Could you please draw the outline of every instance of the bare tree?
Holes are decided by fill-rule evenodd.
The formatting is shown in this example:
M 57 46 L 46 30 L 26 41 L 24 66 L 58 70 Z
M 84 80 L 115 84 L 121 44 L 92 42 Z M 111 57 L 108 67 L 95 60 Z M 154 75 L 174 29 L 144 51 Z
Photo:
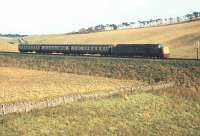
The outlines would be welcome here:
M 199 12 L 194 12 L 191 14 L 195 17 L 193 18 L 198 18 L 199 16 Z
M 173 22 L 173 18 L 171 17 L 168 19 L 170 20 L 170 24 L 174 23 Z
M 86 33 L 87 30 L 85 28 L 81 28 L 79 31 L 79 33 Z
M 188 14 L 184 16 L 187 18 L 190 22 L 193 18 L 193 14 Z
M 138 21 L 140 25 L 140 27 L 144 27 L 145 26 L 145 22 L 143 21 Z
M 117 28 L 117 25 L 113 24 L 109 25 L 115 30 L 117 30 L 118 26 Z
M 182 20 L 180 19 L 182 18 L 178 17 L 176 19 L 178 23 Z

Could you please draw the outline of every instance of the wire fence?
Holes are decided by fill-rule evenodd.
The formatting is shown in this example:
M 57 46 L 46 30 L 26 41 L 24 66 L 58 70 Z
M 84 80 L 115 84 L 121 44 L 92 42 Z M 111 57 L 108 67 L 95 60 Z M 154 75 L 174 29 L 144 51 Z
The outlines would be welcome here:
M 30 111 L 38 109 L 42 109 L 46 108 L 53 107 L 65 104 L 70 103 L 81 100 L 94 99 L 110 97 L 117 95 L 123 94 L 124 93 L 133 92 L 139 90 L 145 91 L 154 90 L 165 89 L 171 87 L 172 87 L 176 84 L 172 82 L 173 83 L 165 83 L 155 85 L 143 86 L 132 88 L 125 88 L 113 91 L 107 92 L 97 92 L 91 93 L 79 94 L 68 96 L 64 96 L 55 98 L 51 98 L 43 100 L 36 102 L 24 102 L 9 104 L 0 104 L 0 115 L 6 115 L 12 113 L 30 112 Z

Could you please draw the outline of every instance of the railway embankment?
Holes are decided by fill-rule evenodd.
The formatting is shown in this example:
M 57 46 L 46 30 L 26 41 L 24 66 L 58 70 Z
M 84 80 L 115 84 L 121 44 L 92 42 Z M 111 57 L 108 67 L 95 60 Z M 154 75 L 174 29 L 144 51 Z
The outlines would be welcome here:
M 123 79 L 132 79 L 139 80 L 151 83 L 156 83 L 162 81 L 174 81 L 177 85 L 184 86 L 194 86 L 195 84 L 200 85 L 200 61 L 190 60 L 157 60 L 147 59 L 113 58 L 77 57 L 67 56 L 59 56 L 39 55 L 9 54 L 11 55 L 0 55 L 0 67 L 16 67 L 21 68 L 38 70 L 47 71 L 54 71 L 64 73 L 70 73 L 82 75 L 88 75 L 106 77 L 110 78 Z

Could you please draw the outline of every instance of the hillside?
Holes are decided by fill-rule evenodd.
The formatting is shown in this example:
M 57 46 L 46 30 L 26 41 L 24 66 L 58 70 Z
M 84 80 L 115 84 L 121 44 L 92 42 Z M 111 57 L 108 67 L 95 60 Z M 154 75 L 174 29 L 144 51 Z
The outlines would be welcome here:
M 196 52 L 194 48 L 194 43 L 195 41 L 200 39 L 200 21 L 195 21 L 193 22 L 180 24 L 149 28 L 133 29 L 122 30 L 106 32 L 93 33 L 89 34 L 66 35 L 52 35 L 34 36 L 30 36 L 25 38 L 28 42 L 33 43 L 110 43 L 114 44 L 121 43 L 161 43 L 166 45 L 170 47 L 171 51 L 171 57 L 182 57 L 193 58 L 196 56 Z
M 18 42 L 16 38 L 10 38 L 4 37 L 0 37 L 0 51 L 12 51 L 16 52 L 18 49 L 17 48 Z

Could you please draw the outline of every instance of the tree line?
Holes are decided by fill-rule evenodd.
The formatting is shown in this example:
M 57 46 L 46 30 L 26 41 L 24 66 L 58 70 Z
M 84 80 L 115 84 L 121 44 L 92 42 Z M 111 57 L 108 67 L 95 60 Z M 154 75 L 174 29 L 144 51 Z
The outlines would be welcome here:
M 24 37 L 28 35 L 13 34 L 1 34 L 0 32 L 0 37 L 10 37 L 14 38 L 15 37 Z
M 165 18 L 164 19 L 162 18 L 152 19 L 144 21 L 145 20 L 140 20 L 136 22 L 124 22 L 120 24 L 109 24 L 103 25 L 103 24 L 91 27 L 86 28 L 82 28 L 77 31 L 78 32 L 72 32 L 67 34 L 82 34 L 96 32 L 108 31 L 115 30 L 131 28 L 135 28 L 150 27 L 164 25 L 174 24 L 188 21 L 192 21 L 200 18 L 200 12 L 194 11 L 193 13 L 187 14 L 183 16 L 179 17 L 175 17 Z

